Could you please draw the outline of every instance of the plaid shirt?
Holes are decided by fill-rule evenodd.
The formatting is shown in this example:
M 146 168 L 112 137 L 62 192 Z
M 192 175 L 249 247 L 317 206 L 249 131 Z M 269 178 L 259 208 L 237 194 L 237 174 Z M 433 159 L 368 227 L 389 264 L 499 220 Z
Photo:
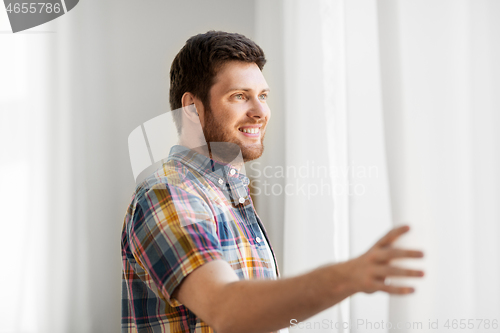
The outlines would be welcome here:
M 137 187 L 126 215 L 122 233 L 122 332 L 214 332 L 214 330 L 187 308 L 171 296 L 174 290 L 188 274 L 198 267 L 212 260 L 223 259 L 229 263 L 240 279 L 264 278 L 275 279 L 280 276 L 272 250 L 267 239 L 267 234 L 255 210 L 249 194 L 248 178 L 227 164 L 220 164 L 215 161 L 182 146 L 173 146 L 166 163 Z

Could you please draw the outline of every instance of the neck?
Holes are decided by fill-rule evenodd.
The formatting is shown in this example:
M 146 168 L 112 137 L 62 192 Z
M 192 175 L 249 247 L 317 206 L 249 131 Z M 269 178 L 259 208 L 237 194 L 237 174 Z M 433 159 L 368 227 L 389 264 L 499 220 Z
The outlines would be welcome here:
M 242 169 L 244 163 L 241 152 L 240 147 L 236 144 L 228 142 L 210 142 L 200 146 L 192 147 L 185 145 L 183 141 L 180 141 L 179 144 L 184 146 L 194 151 L 220 163 L 225 164 L 229 164 L 235 168 L 239 171 Z

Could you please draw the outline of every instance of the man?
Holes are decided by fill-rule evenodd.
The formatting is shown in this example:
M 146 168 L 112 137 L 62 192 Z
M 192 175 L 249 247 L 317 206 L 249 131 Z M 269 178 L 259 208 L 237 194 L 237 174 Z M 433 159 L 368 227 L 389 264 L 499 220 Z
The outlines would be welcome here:
M 260 47 L 242 35 L 211 31 L 189 39 L 173 61 L 171 69 L 170 103 L 172 110 L 179 110 L 174 116 L 181 143 L 172 148 L 167 162 L 137 188 L 126 216 L 122 236 L 123 275 L 122 332 L 272 332 L 288 327 L 291 319 L 302 321 L 358 292 L 384 291 L 393 294 L 406 294 L 414 291 L 410 288 L 385 285 L 385 278 L 389 276 L 424 276 L 422 271 L 390 267 L 390 261 L 395 258 L 417 258 L 423 256 L 423 252 L 391 248 L 393 241 L 408 230 L 406 226 L 393 229 L 364 254 L 352 260 L 320 267 L 306 274 L 289 278 L 279 278 L 279 273 L 265 229 L 254 209 L 248 190 L 248 178 L 241 172 L 242 163 L 260 157 L 263 151 L 263 140 L 271 113 L 266 101 L 270 90 L 261 72 L 266 60 Z

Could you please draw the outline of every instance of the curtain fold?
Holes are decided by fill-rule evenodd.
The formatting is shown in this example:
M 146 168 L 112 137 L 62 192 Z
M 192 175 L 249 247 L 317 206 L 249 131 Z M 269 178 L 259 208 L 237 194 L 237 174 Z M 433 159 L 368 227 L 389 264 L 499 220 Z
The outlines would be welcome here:
M 425 330 L 431 322 L 443 330 L 445 323 L 461 325 L 461 318 L 471 332 L 486 332 L 485 321 L 478 327 L 480 319 L 491 322 L 500 313 L 498 280 L 500 273 L 498 241 L 500 237 L 499 226 L 500 217 L 498 208 L 500 179 L 498 175 L 500 155 L 500 140 L 497 129 L 499 125 L 499 66 L 496 61 L 500 52 L 498 15 L 500 10 L 498 1 L 387 1 L 378 3 L 379 13 L 385 122 L 387 139 L 387 155 L 390 174 L 392 210 L 394 219 L 407 220 L 414 229 L 399 245 L 424 249 L 426 256 L 421 264 L 406 260 L 400 263 L 405 266 L 424 268 L 427 274 L 422 281 L 401 280 L 416 286 L 417 293 L 409 297 L 391 297 L 390 316 L 392 322 L 421 322 Z M 399 332 L 419 331 L 414 327 L 406 327 Z
M 427 254 L 423 260 L 395 260 L 392 264 L 425 269 L 427 275 L 422 279 L 388 279 L 392 283 L 416 286 L 416 294 L 400 297 L 382 293 L 353 295 L 349 301 L 349 320 L 353 332 L 373 329 L 390 331 L 384 324 L 415 322 L 425 328 L 436 320 L 443 324 L 447 318 L 489 318 L 490 325 L 498 308 L 498 262 L 499 178 L 496 172 L 500 158 L 498 126 L 499 116 L 499 67 L 494 60 L 500 49 L 497 36 L 500 29 L 496 19 L 500 6 L 493 1 L 374 1 L 357 0 L 346 2 L 314 2 L 288 1 L 283 3 L 284 90 L 282 95 L 285 135 L 283 164 L 294 170 L 313 170 L 312 166 L 346 164 L 350 171 L 347 179 L 329 179 L 333 184 L 346 181 L 352 189 L 362 191 L 347 198 L 347 211 L 341 198 L 314 193 L 317 180 L 306 173 L 298 176 L 288 173 L 283 186 L 313 185 L 302 193 L 284 194 L 284 276 L 298 274 L 323 264 L 343 259 L 338 246 L 351 258 L 363 253 L 393 226 L 406 223 L 413 229 L 394 244 L 399 247 L 422 249 Z M 307 320 L 316 324 L 323 319 L 345 320 L 332 309 Z M 405 327 L 396 331 L 411 332 L 417 329 Z M 487 329 L 475 326 L 474 331 L 480 332 Z M 342 118 L 342 107 L 347 117 Z
M 348 210 L 349 198 L 347 177 L 341 172 L 347 169 L 346 84 L 344 56 L 345 52 L 343 1 L 319 1 L 315 2 L 295 1 L 284 1 L 284 76 L 285 144 L 285 166 L 287 170 L 285 188 L 290 190 L 284 194 L 285 205 L 284 224 L 284 276 L 303 273 L 324 264 L 346 260 L 349 254 Z M 340 304 L 309 319 L 313 325 L 307 328 L 307 332 L 318 332 L 325 328 L 324 323 L 349 321 L 349 299 Z M 343 333 L 349 330 L 340 328 Z

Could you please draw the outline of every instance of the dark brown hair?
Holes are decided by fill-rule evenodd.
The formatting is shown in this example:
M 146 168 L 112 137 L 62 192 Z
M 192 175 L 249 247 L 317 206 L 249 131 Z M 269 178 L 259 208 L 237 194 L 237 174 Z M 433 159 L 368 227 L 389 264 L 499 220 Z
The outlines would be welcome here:
M 187 40 L 186 43 L 173 60 L 170 71 L 170 91 L 169 98 L 171 110 L 175 110 L 182 107 L 181 99 L 185 92 L 189 92 L 200 99 L 206 110 L 210 102 L 210 97 L 209 92 L 214 83 L 214 80 L 220 67 L 226 62 L 235 60 L 250 63 L 256 63 L 261 71 L 266 63 L 265 56 L 263 50 L 254 42 L 241 34 L 218 31 L 208 31 L 207 33 L 195 35 Z M 174 119 L 179 135 L 181 127 L 181 114 L 178 112 L 174 112 Z

